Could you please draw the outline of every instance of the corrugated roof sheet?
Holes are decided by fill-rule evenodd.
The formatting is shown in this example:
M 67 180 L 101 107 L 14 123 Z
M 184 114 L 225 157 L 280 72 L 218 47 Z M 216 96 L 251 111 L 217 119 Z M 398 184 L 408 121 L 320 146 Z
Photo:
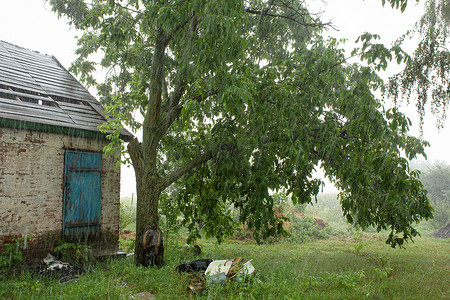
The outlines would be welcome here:
M 107 117 L 100 103 L 63 67 L 55 57 L 32 51 L 0 40 L 0 118 L 79 129 L 98 132 L 98 126 L 104 123 Z M 133 138 L 132 134 L 123 129 L 121 134 L 127 139 Z

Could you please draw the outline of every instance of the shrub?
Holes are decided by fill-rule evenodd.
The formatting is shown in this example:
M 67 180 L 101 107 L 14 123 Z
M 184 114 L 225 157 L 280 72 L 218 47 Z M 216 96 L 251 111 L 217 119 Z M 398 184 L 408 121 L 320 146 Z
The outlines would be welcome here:
M 304 217 L 299 217 L 294 214 L 290 214 L 289 217 L 292 222 L 290 229 L 290 237 L 288 237 L 288 241 L 292 243 L 301 243 L 299 244 L 310 242 L 317 239 L 325 239 L 329 237 L 326 230 L 321 230 L 315 222 L 313 217 L 308 216 Z
M 120 231 L 122 231 L 129 225 L 134 222 L 135 218 L 135 212 L 134 208 L 122 202 L 120 204 L 120 222 L 119 227 Z
M 0 253 L 0 271 L 4 271 L 9 269 L 13 267 L 23 261 L 24 257 L 23 253 L 22 253 L 21 249 L 25 249 L 24 248 L 26 241 L 30 237 L 24 237 L 16 238 L 12 238 L 9 243 L 4 244 L 4 251 Z

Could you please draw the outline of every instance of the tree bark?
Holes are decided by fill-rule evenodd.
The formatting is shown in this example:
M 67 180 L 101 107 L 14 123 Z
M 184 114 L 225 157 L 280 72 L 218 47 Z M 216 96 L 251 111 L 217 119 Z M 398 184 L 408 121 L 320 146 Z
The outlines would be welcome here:
M 145 266 L 154 265 L 161 266 L 163 261 L 163 251 L 159 251 L 155 248 L 145 249 L 144 235 L 149 229 L 160 233 L 159 224 L 159 215 L 158 210 L 159 200 L 161 193 L 158 182 L 153 179 L 150 172 L 144 168 L 144 172 L 136 172 L 137 184 L 137 199 L 136 232 L 136 236 L 135 259 L 136 265 L 141 265 Z M 160 234 L 161 239 L 160 241 L 161 247 L 163 247 L 162 234 Z
M 150 78 L 149 101 L 148 107 L 143 124 L 143 141 L 141 145 L 136 139 L 129 143 L 128 148 L 135 172 L 136 177 L 137 197 L 136 232 L 135 261 L 137 265 L 147 266 L 156 263 L 159 267 L 163 261 L 163 250 L 155 253 L 149 253 L 155 249 L 146 249 L 146 245 L 143 244 L 143 236 L 149 229 L 159 233 L 158 239 L 161 244 L 163 243 L 161 233 L 159 229 L 159 218 L 158 209 L 159 199 L 162 191 L 160 181 L 157 170 L 157 149 L 161 138 L 159 132 L 161 131 L 160 118 L 164 70 L 164 55 L 166 43 L 164 31 L 159 27 L 154 49 Z M 148 255 L 153 255 L 150 260 Z

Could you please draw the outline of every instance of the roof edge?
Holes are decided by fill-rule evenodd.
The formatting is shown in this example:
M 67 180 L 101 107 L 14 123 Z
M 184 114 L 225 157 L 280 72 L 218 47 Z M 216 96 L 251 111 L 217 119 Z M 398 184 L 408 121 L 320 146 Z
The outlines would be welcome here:
M 0 127 L 12 128 L 16 129 L 29 130 L 34 130 L 44 132 L 66 134 L 73 136 L 91 138 L 98 138 L 107 139 L 107 134 L 97 131 L 92 131 L 75 128 L 56 126 L 46 124 L 42 124 L 33 122 L 16 120 L 12 119 L 0 118 Z M 126 142 L 132 141 L 133 137 L 128 135 L 120 134 L 120 138 Z

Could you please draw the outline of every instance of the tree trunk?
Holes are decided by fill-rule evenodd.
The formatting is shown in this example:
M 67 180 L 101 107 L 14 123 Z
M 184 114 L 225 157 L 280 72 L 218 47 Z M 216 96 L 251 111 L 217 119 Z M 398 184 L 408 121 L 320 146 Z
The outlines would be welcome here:
M 135 258 L 136 265 L 150 266 L 155 265 L 159 267 L 163 262 L 164 252 L 162 236 L 159 226 L 159 219 L 158 208 L 161 191 L 158 186 L 158 181 L 153 178 L 148 173 L 136 171 L 137 191 L 137 204 L 136 227 L 136 235 Z

